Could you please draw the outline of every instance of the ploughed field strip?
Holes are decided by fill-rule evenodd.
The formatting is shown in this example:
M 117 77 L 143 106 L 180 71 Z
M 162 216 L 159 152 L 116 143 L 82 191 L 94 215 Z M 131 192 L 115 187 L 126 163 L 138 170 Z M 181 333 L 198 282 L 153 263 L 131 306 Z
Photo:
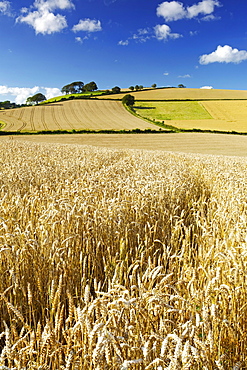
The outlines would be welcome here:
M 20 108 L 0 111 L 0 122 L 6 123 L 3 130 L 8 131 L 20 131 L 65 130 L 78 130 L 82 129 L 89 130 L 118 130 L 149 129 L 158 130 L 161 128 L 132 115 L 123 107 L 121 102 L 115 101 L 81 100 L 75 101 L 68 101 L 39 106 Z

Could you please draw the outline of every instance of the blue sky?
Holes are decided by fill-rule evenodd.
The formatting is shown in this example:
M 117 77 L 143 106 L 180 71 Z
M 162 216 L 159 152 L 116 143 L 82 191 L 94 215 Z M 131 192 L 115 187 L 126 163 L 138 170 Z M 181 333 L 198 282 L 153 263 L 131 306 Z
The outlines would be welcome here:
M 223 89 L 238 89 L 243 90 L 247 88 L 246 72 L 247 68 L 247 26 L 246 22 L 247 4 L 245 0 L 226 1 L 210 0 L 165 1 L 155 0 L 22 0 L 8 1 L 2 0 L 0 4 L 0 101 L 9 100 L 21 103 L 37 92 L 42 92 L 48 97 L 60 95 L 60 89 L 66 84 L 79 80 L 85 83 L 95 81 L 100 89 L 110 89 L 116 85 L 123 88 L 138 84 L 149 86 L 155 83 L 159 86 L 176 86 L 181 83 L 188 87 L 208 87 Z

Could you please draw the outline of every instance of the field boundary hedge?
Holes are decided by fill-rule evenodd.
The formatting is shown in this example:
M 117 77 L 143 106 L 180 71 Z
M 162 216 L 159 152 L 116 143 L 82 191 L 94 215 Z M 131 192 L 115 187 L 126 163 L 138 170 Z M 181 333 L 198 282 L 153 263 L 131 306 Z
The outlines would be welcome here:
M 218 130 L 209 130 L 195 129 L 197 128 L 191 129 L 182 129 L 176 128 L 176 130 L 161 130 L 163 129 L 157 130 L 148 129 L 140 130 L 142 129 L 124 130 L 46 130 L 48 131 L 43 130 L 34 132 L 30 131 L 3 131 L 2 132 L 0 128 L 0 136 L 9 136 L 32 135 L 49 135 L 62 134 L 60 135 L 67 134 L 151 134 L 158 134 L 181 133 L 204 133 L 219 134 L 234 135 L 238 135 L 247 136 L 247 132 L 228 131 Z

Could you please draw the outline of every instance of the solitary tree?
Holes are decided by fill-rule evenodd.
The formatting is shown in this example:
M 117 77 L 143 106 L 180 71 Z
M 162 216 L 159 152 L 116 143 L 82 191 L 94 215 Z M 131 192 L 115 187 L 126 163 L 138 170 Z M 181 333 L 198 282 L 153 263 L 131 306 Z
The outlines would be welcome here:
M 116 86 L 112 88 L 112 91 L 115 95 L 116 94 L 120 93 L 121 89 L 120 87 Z
M 157 83 L 156 85 L 155 83 L 151 85 L 152 88 L 156 88 L 157 87 Z
M 140 86 L 139 85 L 135 85 L 135 89 L 137 92 L 140 88 Z
M 132 92 L 134 90 L 134 86 L 130 86 L 129 88 Z
M 179 83 L 178 88 L 185 88 L 187 87 L 182 84 L 180 84 Z
M 41 102 L 46 100 L 46 98 L 42 93 L 38 93 L 33 96 L 26 99 L 28 100 L 26 102 L 30 104 L 35 103 L 37 104 Z
M 128 106 L 133 106 L 135 102 L 135 97 L 129 94 L 125 95 L 122 99 L 122 103 Z

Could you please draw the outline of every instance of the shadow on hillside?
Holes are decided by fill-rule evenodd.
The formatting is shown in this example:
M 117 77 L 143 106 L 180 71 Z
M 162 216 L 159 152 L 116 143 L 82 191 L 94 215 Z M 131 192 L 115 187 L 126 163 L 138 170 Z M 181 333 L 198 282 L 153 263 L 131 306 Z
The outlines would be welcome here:
M 155 109 L 155 107 L 146 107 L 134 106 L 134 109 Z
M 58 103 L 54 102 L 55 103 L 45 104 L 43 105 L 45 106 L 63 106 L 63 104 L 62 103 Z

